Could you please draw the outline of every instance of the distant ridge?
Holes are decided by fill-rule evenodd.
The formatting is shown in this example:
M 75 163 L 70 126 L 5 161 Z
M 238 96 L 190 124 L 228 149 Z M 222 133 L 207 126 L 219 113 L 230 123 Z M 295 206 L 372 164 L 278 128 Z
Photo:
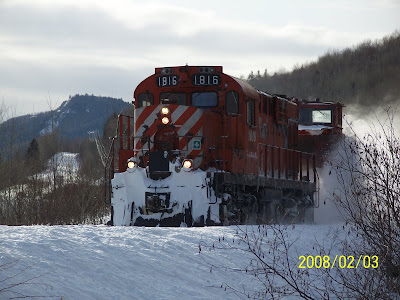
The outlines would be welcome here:
M 29 114 L 9 119 L 0 125 L 0 149 L 10 143 L 11 139 L 14 139 L 13 143 L 17 145 L 25 145 L 35 138 L 50 132 L 54 129 L 57 130 L 59 136 L 64 139 L 88 138 L 88 131 L 98 130 L 101 136 L 103 133 L 103 127 L 109 117 L 115 113 L 119 114 L 124 109 L 131 105 L 121 99 L 84 94 L 86 95 L 76 95 L 65 101 L 55 110 L 44 112 L 37 114 Z
M 366 41 L 356 46 L 342 50 L 332 50 L 320 57 L 317 61 L 295 66 L 294 70 L 290 72 L 285 71 L 269 74 L 266 69 L 263 74 L 261 72 L 251 73 L 247 78 L 250 84 L 261 90 L 276 94 L 284 94 L 297 97 L 302 99 L 307 98 L 311 99 L 318 98 L 325 101 L 340 101 L 348 106 L 353 105 L 366 109 L 392 105 L 396 106 L 400 104 L 400 31 L 396 32 L 377 41 Z

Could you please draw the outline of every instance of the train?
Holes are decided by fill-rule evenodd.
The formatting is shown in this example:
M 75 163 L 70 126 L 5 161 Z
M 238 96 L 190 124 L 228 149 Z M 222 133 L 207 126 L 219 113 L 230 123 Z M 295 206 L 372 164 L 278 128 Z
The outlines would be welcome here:
M 106 198 L 111 205 L 111 225 L 122 226 L 200 226 L 297 222 L 313 222 L 313 210 L 316 203 L 318 188 L 317 153 L 303 146 L 308 144 L 307 140 L 302 143 L 302 138 L 323 136 L 311 133 L 318 124 L 325 126 L 321 132 L 329 136 L 331 127 L 341 132 L 341 104 L 304 101 L 282 95 L 276 95 L 258 90 L 244 80 L 225 74 L 221 66 L 185 66 L 155 68 L 155 73 L 144 79 L 134 90 L 134 116 L 119 114 L 116 135 L 112 141 L 105 172 Z M 329 109 L 331 118 L 329 123 L 326 114 Z M 321 114 L 327 118 L 322 120 Z

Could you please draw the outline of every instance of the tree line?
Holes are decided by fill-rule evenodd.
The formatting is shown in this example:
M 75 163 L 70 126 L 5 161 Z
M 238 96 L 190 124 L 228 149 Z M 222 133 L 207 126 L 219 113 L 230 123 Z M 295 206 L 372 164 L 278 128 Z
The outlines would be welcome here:
M 267 69 L 263 72 L 251 72 L 247 79 L 252 85 L 261 90 L 276 94 L 284 94 L 302 99 L 320 98 L 326 101 L 338 101 L 350 106 L 357 105 L 367 109 L 379 105 L 389 105 L 400 100 L 400 33 L 397 31 L 381 40 L 372 41 L 368 40 L 354 47 L 341 50 L 333 50 L 320 57 L 317 61 L 295 66 L 291 72 L 282 71 L 269 74 Z

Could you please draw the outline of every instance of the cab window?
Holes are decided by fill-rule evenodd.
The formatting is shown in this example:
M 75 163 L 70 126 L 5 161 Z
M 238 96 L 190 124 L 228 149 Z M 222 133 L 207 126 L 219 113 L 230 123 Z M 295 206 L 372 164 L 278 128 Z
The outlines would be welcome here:
M 315 123 L 321 123 L 328 124 L 332 123 L 332 111 L 330 110 L 313 110 L 312 113 L 312 122 Z
M 203 108 L 207 108 L 216 107 L 218 104 L 218 94 L 215 92 L 202 92 L 200 93 L 192 93 L 191 100 L 191 105 L 196 107 Z
M 255 101 L 251 99 L 247 103 L 247 124 L 251 126 L 255 126 Z
M 268 100 L 268 112 L 269 116 L 273 117 L 274 115 L 274 100 L 270 98 Z
M 300 117 L 299 123 L 302 124 L 308 125 L 315 124 L 331 124 L 332 122 L 332 111 L 329 109 L 300 109 L 299 117 Z
M 226 95 L 226 114 L 238 114 L 239 112 L 239 96 L 238 92 L 234 91 L 229 91 Z
M 267 109 L 268 101 L 266 97 L 263 97 L 263 102 L 262 100 L 263 104 L 263 113 L 266 114 L 267 114 Z
M 154 103 L 154 97 L 152 93 L 141 93 L 143 94 L 139 94 L 136 108 L 138 108 L 153 105 Z
M 187 105 L 186 98 L 186 94 L 184 93 L 167 93 L 163 92 L 165 93 L 160 93 L 160 104 L 167 103 L 182 105 Z

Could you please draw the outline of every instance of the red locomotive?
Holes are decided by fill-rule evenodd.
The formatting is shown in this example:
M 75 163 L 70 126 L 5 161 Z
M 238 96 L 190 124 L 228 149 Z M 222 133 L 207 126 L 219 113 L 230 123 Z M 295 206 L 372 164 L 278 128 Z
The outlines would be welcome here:
M 187 226 L 220 225 L 312 220 L 317 179 L 315 154 L 298 151 L 298 103 L 282 96 L 271 95 L 257 90 L 243 80 L 224 74 L 221 66 L 181 66 L 155 69 L 155 73 L 141 82 L 134 92 L 135 104 L 134 117 L 120 115 L 117 134 L 110 152 L 109 166 L 106 171 L 106 182 L 112 181 L 106 195 L 112 200 L 112 225 Z

